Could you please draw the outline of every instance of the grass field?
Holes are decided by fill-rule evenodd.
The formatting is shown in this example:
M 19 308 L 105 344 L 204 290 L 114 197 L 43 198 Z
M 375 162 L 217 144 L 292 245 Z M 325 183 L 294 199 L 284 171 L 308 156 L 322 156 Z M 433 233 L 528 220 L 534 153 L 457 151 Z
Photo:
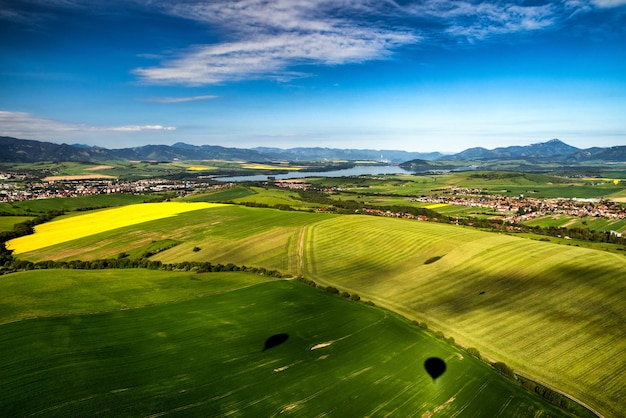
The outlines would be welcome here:
M 232 290 L 276 279 L 248 273 L 233 272 L 223 273 L 168 272 L 142 269 L 124 270 L 102 270 L 88 271 L 61 269 L 57 270 L 37 270 L 17 273 L 0 277 L 0 292 L 3 296 L 0 302 L 0 324 L 29 318 L 76 314 L 83 314 L 141 307 L 148 305 L 191 299 Z
M 217 202 L 234 201 L 235 199 L 244 198 L 256 194 L 249 187 L 241 186 L 236 186 L 225 189 L 221 189 L 213 192 L 192 195 L 184 198 L 185 201 L 200 202 Z
M 141 203 L 157 196 L 150 194 L 142 195 L 116 194 L 114 195 L 102 195 L 84 196 L 72 198 L 60 198 L 42 199 L 22 201 L 11 203 L 0 203 L 0 211 L 5 212 L 23 215 L 42 213 L 54 210 L 72 211 L 89 208 L 121 206 L 125 205 Z
M 563 215 L 558 216 L 548 216 L 537 218 L 524 222 L 524 225 L 546 227 L 556 227 L 583 228 L 598 231 L 608 232 L 609 231 L 626 232 L 626 220 L 589 217 L 571 217 Z
M 8 231 L 12 230 L 14 225 L 20 223 L 24 222 L 28 220 L 33 219 L 33 217 L 23 216 L 0 216 L 0 231 Z
M 451 225 L 363 216 L 349 216 L 282 211 L 230 206 L 221 206 L 148 222 L 90 236 L 23 254 L 25 258 L 34 260 L 79 258 L 84 260 L 109 257 L 165 239 L 180 241 L 178 245 L 153 257 L 164 262 L 191 260 L 253 265 L 304 276 L 360 295 L 412 318 L 418 319 L 454 338 L 464 346 L 474 346 L 491 358 L 504 361 L 515 369 L 576 397 L 611 416 L 618 416 L 626 407 L 623 395 L 626 384 L 626 342 L 623 331 L 626 315 L 625 257 L 621 255 L 494 234 Z M 435 263 L 425 264 L 432 257 L 440 257 Z
M 546 417 L 569 416 L 495 372 L 492 368 L 443 342 L 432 338 L 390 313 L 326 293 L 295 282 L 276 281 L 240 288 L 241 273 L 233 281 L 223 274 L 218 276 L 234 285 L 229 292 L 227 283 L 219 293 L 194 299 L 106 313 L 39 318 L 0 325 L 1 368 L 0 381 L 0 410 L 7 416 L 244 416 L 427 416 L 436 415 Z M 129 281 L 145 291 L 137 300 L 153 301 L 155 294 L 164 295 L 168 280 L 174 281 L 173 290 L 188 281 L 189 273 L 179 279 L 160 276 L 154 289 L 146 277 L 135 283 L 133 271 L 119 271 L 104 284 L 98 272 L 82 272 L 85 279 L 40 297 L 51 304 L 49 314 L 70 314 L 58 301 L 59 294 L 70 300 L 83 298 L 76 285 L 86 285 L 97 294 L 117 287 L 120 297 L 135 294 Z M 430 356 L 446 360 L 446 372 L 434 382 L 422 366 Z M 282 344 L 263 350 L 269 336 L 286 335 Z M 42 285 L 42 272 L 29 272 L 20 277 L 22 282 L 33 280 Z M 192 285 L 202 287 L 211 275 L 199 275 L 201 282 Z M 97 310 L 103 302 L 94 300 L 90 308 Z M 21 290 L 12 289 L 10 295 L 17 296 Z

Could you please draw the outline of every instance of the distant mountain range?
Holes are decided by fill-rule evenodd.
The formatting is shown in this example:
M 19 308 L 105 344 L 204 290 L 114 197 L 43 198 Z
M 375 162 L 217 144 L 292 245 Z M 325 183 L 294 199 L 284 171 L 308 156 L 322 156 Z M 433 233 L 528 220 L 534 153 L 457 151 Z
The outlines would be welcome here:
M 343 160 L 356 161 L 363 160 L 387 162 L 421 170 L 429 167 L 443 169 L 463 161 L 472 162 L 481 162 L 497 160 L 522 160 L 532 164 L 554 162 L 565 164 L 572 164 L 584 162 L 611 162 L 626 161 L 626 145 L 607 148 L 596 147 L 587 149 L 580 149 L 569 145 L 557 139 L 526 146 L 501 147 L 490 150 L 483 148 L 470 148 L 457 154 L 447 155 L 438 152 L 423 153 L 394 150 L 372 150 L 321 148 L 295 148 L 287 149 L 260 147 L 251 149 L 234 148 L 206 145 L 198 146 L 179 142 L 172 145 L 150 145 L 129 148 L 113 149 L 77 144 L 72 145 L 20 139 L 8 137 L 0 137 L 0 162 L 75 161 L 94 161 L 134 160 L 151 161 L 193 160 L 237 160 L 263 162 L 280 160 L 297 161 L 308 161 Z
M 442 157 L 442 153 L 423 153 L 392 150 L 371 150 L 316 148 L 299 148 L 285 149 L 260 147 L 252 149 L 234 148 L 207 145 L 197 146 L 179 142 L 172 145 L 149 145 L 138 147 L 115 149 L 109 149 L 78 144 L 71 145 L 20 139 L 8 137 L 0 137 L 0 161 L 5 162 L 68 161 L 104 161 L 127 160 L 171 161 L 176 159 L 181 160 L 237 160 L 263 162 L 279 160 L 298 161 L 304 161 L 347 160 L 351 161 L 366 160 L 382 161 L 392 163 L 398 163 L 417 158 L 429 159 L 433 160 Z

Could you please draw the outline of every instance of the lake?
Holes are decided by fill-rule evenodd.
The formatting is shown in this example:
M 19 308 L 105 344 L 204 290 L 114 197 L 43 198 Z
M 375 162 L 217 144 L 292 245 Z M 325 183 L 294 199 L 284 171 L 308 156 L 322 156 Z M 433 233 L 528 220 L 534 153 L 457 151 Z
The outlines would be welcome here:
M 219 177 L 215 177 L 214 180 L 226 182 L 259 181 L 268 181 L 270 176 L 277 180 L 282 180 L 298 178 L 315 177 L 340 177 L 349 176 L 372 175 L 397 174 L 409 174 L 413 172 L 405 170 L 397 166 L 389 165 L 391 166 L 357 166 L 347 169 L 319 172 L 300 172 L 296 171 L 283 174 L 271 175 L 255 175 L 241 176 Z

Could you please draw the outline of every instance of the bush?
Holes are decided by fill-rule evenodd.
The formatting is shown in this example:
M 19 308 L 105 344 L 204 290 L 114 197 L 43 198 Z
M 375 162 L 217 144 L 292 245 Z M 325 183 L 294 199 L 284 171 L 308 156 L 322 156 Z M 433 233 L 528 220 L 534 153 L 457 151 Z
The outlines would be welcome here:
M 202 249 L 199 247 L 195 246 L 192 251 L 194 252 L 198 252 Z
M 344 291 L 340 293 L 340 296 L 345 298 L 349 298 L 350 296 L 350 294 L 348 292 Z
M 360 296 L 357 294 L 352 294 L 350 297 L 351 300 L 354 301 L 360 301 Z
M 467 350 L 468 354 L 469 354 L 479 359 L 481 359 L 481 356 L 479 350 L 473 347 L 468 347 Z
M 515 378 L 515 375 L 512 369 L 508 367 L 505 363 L 501 362 L 495 362 L 494 364 L 493 362 L 493 367 L 499 371 L 504 375 L 510 377 Z
M 325 290 L 329 293 L 332 294 L 339 294 L 339 290 L 336 288 L 332 286 L 327 286 Z

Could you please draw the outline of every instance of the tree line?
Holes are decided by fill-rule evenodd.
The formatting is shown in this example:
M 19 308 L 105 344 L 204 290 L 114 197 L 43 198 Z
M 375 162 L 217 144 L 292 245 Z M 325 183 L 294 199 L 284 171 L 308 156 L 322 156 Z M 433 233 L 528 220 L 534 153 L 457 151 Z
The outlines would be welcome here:
M 61 261 L 53 260 L 48 260 L 36 262 L 26 260 L 12 259 L 9 263 L 5 263 L 0 270 L 0 274 L 5 274 L 13 272 L 34 270 L 57 269 L 97 270 L 110 269 L 135 269 L 140 268 L 153 270 L 194 272 L 198 273 L 217 272 L 231 272 L 238 271 L 249 272 L 270 277 L 283 278 L 292 276 L 284 274 L 277 270 L 272 270 L 261 267 L 240 266 L 230 263 L 227 264 L 195 261 L 186 261 L 175 263 L 163 263 L 157 260 L 152 260 L 145 258 L 132 259 L 125 257 L 117 258 L 99 259 L 86 261 L 80 260 Z

